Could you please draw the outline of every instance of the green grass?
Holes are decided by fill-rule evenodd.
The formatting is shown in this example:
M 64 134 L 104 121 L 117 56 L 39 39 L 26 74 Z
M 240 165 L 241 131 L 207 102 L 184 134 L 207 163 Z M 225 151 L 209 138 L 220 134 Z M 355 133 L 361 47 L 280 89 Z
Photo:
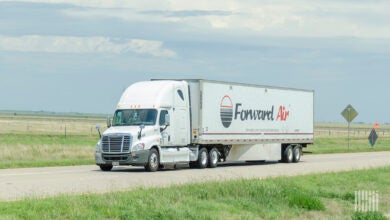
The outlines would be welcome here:
M 65 138 L 65 134 L 43 134 L 31 133 L 33 134 L 25 133 L 0 133 L 1 144 L 6 146 L 23 145 L 40 145 L 44 144 L 51 145 L 65 145 L 69 146 L 86 145 L 95 145 L 98 139 L 98 135 L 91 136 L 83 134 L 79 135 L 75 134 L 68 134 Z
M 53 166 L 75 165 L 92 164 L 94 163 L 93 153 L 97 140 L 96 136 L 70 134 L 66 137 L 62 134 L 12 133 L 0 133 L 0 168 L 34 167 Z
M 105 118 L 100 116 L 77 114 L 46 114 L 39 112 L 30 114 L 21 112 L 17 112 L 17 114 L 0 112 L 0 168 L 34 167 L 49 166 L 94 164 L 94 157 L 93 155 L 96 143 L 99 138 L 94 126 L 99 125 L 105 125 Z
M 379 212 L 355 212 L 352 216 L 352 220 L 387 220 L 388 218 L 381 213 Z
M 0 219 L 289 219 L 293 218 L 301 219 L 384 219 L 390 212 L 390 167 L 366 170 L 290 177 L 283 177 L 260 180 L 254 179 L 192 184 L 162 188 L 138 189 L 130 191 L 101 194 L 89 194 L 73 196 L 67 195 L 43 199 L 32 198 L 19 201 L 7 202 L 0 202 Z M 379 212 L 359 213 L 354 212 L 354 194 L 355 190 L 378 190 L 380 197 Z
M 348 137 L 319 137 L 315 138 L 314 144 L 309 146 L 305 151 L 309 151 L 313 153 L 319 154 L 326 153 L 339 153 L 358 152 L 362 152 L 385 151 L 390 151 L 390 136 L 386 137 L 380 137 L 377 141 L 373 148 L 370 144 L 367 137 L 350 137 L 350 145 L 348 149 Z

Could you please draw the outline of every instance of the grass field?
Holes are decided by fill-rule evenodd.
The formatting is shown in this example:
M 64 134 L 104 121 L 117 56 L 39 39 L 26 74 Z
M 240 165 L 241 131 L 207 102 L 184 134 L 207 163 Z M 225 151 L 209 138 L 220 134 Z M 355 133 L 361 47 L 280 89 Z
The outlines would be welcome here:
M 371 147 L 367 138 L 363 137 L 351 137 L 350 142 L 350 147 L 348 148 L 348 137 L 337 137 L 339 138 L 331 137 L 319 137 L 315 139 L 315 143 L 304 150 L 310 152 L 317 154 L 326 153 L 335 153 L 356 152 L 360 152 L 383 151 L 390 151 L 390 137 L 383 137 L 378 140 L 374 147 Z
M 372 129 L 372 125 L 358 124 L 354 124 L 351 126 L 350 133 L 349 148 L 348 145 L 348 130 L 346 124 L 334 124 L 317 123 L 315 126 L 315 140 L 314 144 L 309 146 L 306 150 L 313 153 L 317 154 L 322 153 L 333 153 L 356 152 L 384 151 L 390 151 L 390 126 L 388 125 L 380 126 L 382 127 L 376 130 L 378 137 L 376 144 L 372 148 L 369 142 L 368 137 Z
M 0 219 L 385 219 L 390 216 L 390 167 L 366 170 L 290 177 L 283 177 L 260 180 L 255 179 L 193 184 L 163 188 L 140 189 L 124 192 L 119 192 L 100 194 L 88 194 L 76 196 L 67 195 L 44 199 L 32 198 L 24 200 L 11 202 L 0 202 Z M 359 190 L 371 190 L 378 191 L 379 197 L 379 212 L 358 213 L 354 211 L 355 192 Z
M 77 116 L 70 115 L 66 116 L 28 115 L 23 115 L 3 114 L 0 118 L 0 168 L 30 167 L 49 166 L 72 165 L 93 164 L 94 160 L 93 155 L 96 143 L 99 139 L 97 131 L 95 129 L 96 125 L 105 125 L 105 117 Z
M 93 153 L 97 138 L 95 136 L 83 135 L 71 135 L 66 138 L 62 135 L 54 134 L 40 134 L 34 133 L 30 134 L 26 133 L 0 133 L 0 140 L 2 140 L 0 147 L 0 168 L 28 167 L 33 166 L 37 167 L 42 166 L 70 165 L 93 164 L 94 162 Z
M 29 167 L 94 164 L 93 152 L 99 135 L 95 129 L 96 125 L 102 125 L 104 131 L 105 122 L 105 116 L 94 115 L 90 116 L 86 115 L 54 115 L 37 113 L 35 114 L 13 114 L 9 112 L 0 114 L 0 168 Z M 351 133 L 350 148 L 347 147 L 347 132 L 345 124 L 315 124 L 315 143 L 304 150 L 315 154 L 320 153 L 354 152 L 390 150 L 390 125 L 382 126 L 378 131 L 379 138 L 374 148 L 371 149 L 367 138 L 371 129 L 371 125 L 353 124 L 351 128 Z

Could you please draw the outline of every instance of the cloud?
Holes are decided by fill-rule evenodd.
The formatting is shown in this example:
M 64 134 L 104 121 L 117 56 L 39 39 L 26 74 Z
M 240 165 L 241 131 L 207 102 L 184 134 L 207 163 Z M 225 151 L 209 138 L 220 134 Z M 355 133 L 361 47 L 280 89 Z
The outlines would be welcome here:
M 372 38 L 390 38 L 390 29 L 386 27 L 390 26 L 390 5 L 385 1 L 370 2 L 370 1 L 359 2 L 349 1 L 312 1 L 308 0 L 286 1 L 264 1 L 260 3 L 256 1 L 224 1 L 220 0 L 212 1 L 180 1 L 159 1 L 154 4 L 128 2 L 123 4 L 99 1 L 94 5 L 90 3 L 80 2 L 74 4 L 79 5 L 88 4 L 88 8 L 70 8 L 63 11 L 65 15 L 80 18 L 95 18 L 99 17 L 112 18 L 117 18 L 127 21 L 158 23 L 176 23 L 202 30 L 235 30 L 239 32 L 243 30 L 251 31 L 258 34 L 270 36 L 289 36 L 322 37 L 346 36 Z
M 65 4 L 83 7 L 104 8 L 114 8 L 131 7 L 132 4 L 131 1 L 123 0 L 110 1 L 100 0 L 87 1 L 81 0 L 12 0 L 12 2 L 24 2 L 35 3 L 56 4 Z M 11 0 L 0 0 L 0 2 L 8 2 Z
M 285 0 L 250 0 L 246 1 L 236 0 L 224 0 L 202 1 L 185 0 L 147 1 L 137 1 L 119 0 L 115 1 L 99 0 L 90 1 L 80 0 L 14 0 L 13 2 L 22 2 L 69 5 L 77 7 L 63 7 L 62 14 L 79 19 L 96 19 L 115 18 L 130 22 L 143 22 L 157 24 L 165 23 L 178 24 L 176 28 L 191 29 L 195 32 L 218 31 L 234 31 L 239 34 L 246 35 L 250 32 L 257 35 L 267 36 L 298 37 L 338 37 L 342 36 L 364 38 L 390 38 L 390 12 L 390 5 L 387 0 L 367 1 L 332 0 L 320 0 L 316 1 L 306 0 L 289 1 Z
M 176 53 L 173 51 L 169 49 L 163 48 L 163 43 L 160 41 L 152 41 L 136 39 L 132 39 L 134 40 L 131 40 L 130 45 L 131 50 L 137 53 L 144 54 L 150 54 L 157 57 L 175 57 Z
M 29 35 L 25 36 L 20 36 L 16 37 L 8 36 L 0 36 L 0 50 L 10 51 L 29 52 L 65 53 L 111 53 L 118 54 L 130 52 L 141 54 L 151 55 L 157 57 L 167 57 L 169 58 L 176 57 L 176 53 L 173 50 L 163 47 L 163 42 L 139 39 L 119 39 L 103 37 L 81 37 L 59 36 L 50 36 Z

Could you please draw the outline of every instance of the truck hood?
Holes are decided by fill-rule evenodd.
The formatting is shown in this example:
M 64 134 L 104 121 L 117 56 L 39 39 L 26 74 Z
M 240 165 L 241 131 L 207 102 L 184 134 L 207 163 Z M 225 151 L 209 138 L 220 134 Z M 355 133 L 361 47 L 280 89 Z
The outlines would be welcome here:
M 138 126 L 114 126 L 116 127 L 111 127 L 106 130 L 103 134 L 103 135 L 116 134 L 120 133 L 123 134 L 131 134 L 131 135 L 136 137 L 137 136 L 139 131 L 140 131 L 140 127 Z M 152 126 L 145 126 L 145 127 L 142 131 L 142 133 L 149 133 L 150 131 L 154 130 L 154 127 Z

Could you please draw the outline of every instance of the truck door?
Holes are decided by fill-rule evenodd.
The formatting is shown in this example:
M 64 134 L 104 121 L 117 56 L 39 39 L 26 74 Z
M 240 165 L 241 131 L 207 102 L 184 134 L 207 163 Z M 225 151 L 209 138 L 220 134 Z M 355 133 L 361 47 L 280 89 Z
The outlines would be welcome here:
M 171 126 L 165 126 L 165 116 L 170 113 L 168 113 L 168 110 L 161 110 L 159 118 L 159 125 L 161 130 L 161 138 L 160 145 L 163 146 L 172 146 L 172 137 Z
M 188 97 L 187 87 L 182 87 L 176 86 L 174 93 L 174 106 L 172 109 L 171 125 L 173 132 L 174 137 L 172 141 L 173 141 L 173 145 L 177 146 L 181 146 L 188 145 L 190 140 L 190 127 Z
M 165 163 L 185 162 L 189 162 L 189 156 L 190 150 L 186 147 L 181 147 L 173 142 L 174 138 L 176 137 L 173 133 L 174 128 L 170 127 L 172 125 L 166 126 L 165 119 L 165 115 L 169 114 L 167 110 L 161 110 L 159 121 L 160 128 L 164 131 L 161 132 L 161 138 L 160 142 L 161 146 L 161 153 L 160 162 Z

